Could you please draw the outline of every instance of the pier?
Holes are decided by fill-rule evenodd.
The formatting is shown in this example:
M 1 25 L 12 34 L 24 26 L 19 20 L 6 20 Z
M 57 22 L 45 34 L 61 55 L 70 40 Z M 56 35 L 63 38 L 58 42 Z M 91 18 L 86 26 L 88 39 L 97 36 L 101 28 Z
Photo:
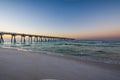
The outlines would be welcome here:
M 0 43 L 4 43 L 5 42 L 3 36 L 4 35 L 10 35 L 11 37 L 11 43 L 16 43 L 17 41 L 16 36 L 20 36 L 21 37 L 21 41 L 20 39 L 21 43 L 26 43 L 26 37 L 28 37 L 28 42 L 32 43 L 33 41 L 36 42 L 48 41 L 61 40 L 75 40 L 71 38 L 68 38 L 60 37 L 48 36 L 36 35 L 28 34 L 20 33 L 6 32 L 0 32 Z

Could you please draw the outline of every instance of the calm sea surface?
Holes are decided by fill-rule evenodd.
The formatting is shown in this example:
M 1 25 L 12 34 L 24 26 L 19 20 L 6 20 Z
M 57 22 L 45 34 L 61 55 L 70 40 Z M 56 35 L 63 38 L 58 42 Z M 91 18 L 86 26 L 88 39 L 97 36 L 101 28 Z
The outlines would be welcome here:
M 107 63 L 116 64 L 120 64 L 120 41 L 107 41 L 89 40 L 85 41 L 81 40 L 65 41 L 57 41 L 41 42 L 35 42 L 31 44 L 32 43 L 26 42 L 25 44 L 21 44 L 19 39 L 18 41 L 17 39 L 17 43 L 15 44 L 11 44 L 10 40 L 5 40 L 5 43 L 4 44 L 0 44 L 1 47 L 8 48 L 14 48 L 20 50 L 29 51 L 33 51 L 42 52 L 48 54 L 54 54 L 63 56 L 66 55 L 78 56 L 79 57 L 82 59 L 85 59 L 94 61 L 98 61 Z

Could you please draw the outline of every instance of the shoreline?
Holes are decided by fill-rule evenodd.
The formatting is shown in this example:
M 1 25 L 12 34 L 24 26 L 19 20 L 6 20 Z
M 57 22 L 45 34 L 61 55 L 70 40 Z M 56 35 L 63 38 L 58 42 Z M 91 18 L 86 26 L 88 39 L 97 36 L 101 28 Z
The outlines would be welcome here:
M 87 56 L 77 56 L 70 54 L 57 53 L 53 52 L 45 51 L 36 51 L 24 49 L 17 48 L 7 47 L 0 47 L 1 48 L 10 49 L 14 49 L 19 51 L 23 51 L 35 53 L 41 53 L 49 55 L 62 56 L 67 56 L 76 58 L 80 60 L 93 62 L 100 63 L 111 64 L 116 65 L 120 65 L 120 60 L 116 59 L 106 58 L 106 57 L 92 56 L 87 55 L 89 56 L 85 55 Z
M 120 71 L 120 65 L 107 64 L 98 62 L 93 62 L 84 60 L 80 60 L 80 59 L 69 55 L 65 56 L 52 55 L 41 53 L 35 52 L 23 51 L 19 51 L 15 49 L 12 49 L 0 48 L 0 72 L 0 80 L 38 80 L 47 79 L 64 80 L 79 80 L 80 78 L 83 80 L 90 80 L 88 79 L 97 80 L 104 80 L 102 79 L 111 80 L 118 80 L 120 79 L 119 75 Z M 86 75 L 89 75 L 87 78 Z
M 46 51 L 45 52 L 41 51 L 37 51 L 27 50 L 23 49 L 25 50 L 17 48 L 15 48 L 2 47 L 1 47 L 0 46 L 0 50 L 2 48 L 2 49 L 6 49 L 19 51 L 22 52 L 33 53 L 34 55 L 34 53 L 46 55 L 50 56 L 54 56 L 59 58 L 73 60 L 79 62 L 81 62 L 93 65 L 104 68 L 108 69 L 106 68 L 113 70 L 120 71 L 120 64 L 116 64 L 106 63 L 102 61 L 97 61 L 93 59 L 94 60 L 90 59 L 91 60 L 83 58 L 84 57 L 93 58 L 95 57 L 87 56 L 83 56 L 79 57 L 81 56 L 76 56 L 70 55 L 59 53 L 54 53 Z M 95 58 L 97 58 L 96 56 Z M 81 59 L 81 57 L 82 57 L 82 58 Z M 99 58 L 99 57 L 98 56 L 98 58 Z M 101 57 L 101 59 L 102 59 L 102 58 Z

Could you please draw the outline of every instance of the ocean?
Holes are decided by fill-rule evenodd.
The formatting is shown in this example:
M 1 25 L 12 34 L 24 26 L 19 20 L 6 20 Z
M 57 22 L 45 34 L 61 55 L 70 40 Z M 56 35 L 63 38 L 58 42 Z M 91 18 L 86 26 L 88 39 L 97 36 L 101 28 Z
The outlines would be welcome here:
M 11 40 L 6 39 L 4 44 L 0 44 L 0 47 L 7 48 L 12 48 L 25 51 L 31 51 L 40 52 L 51 55 L 57 55 L 62 56 L 67 55 L 76 56 L 80 58 L 81 59 L 85 60 L 89 60 L 98 62 L 102 62 L 112 64 L 120 64 L 120 41 L 108 40 L 73 40 L 59 41 L 61 40 L 57 41 L 49 41 L 35 42 L 31 43 L 27 42 L 25 44 L 21 44 L 20 40 L 16 40 L 18 41 L 14 44 L 9 41 Z

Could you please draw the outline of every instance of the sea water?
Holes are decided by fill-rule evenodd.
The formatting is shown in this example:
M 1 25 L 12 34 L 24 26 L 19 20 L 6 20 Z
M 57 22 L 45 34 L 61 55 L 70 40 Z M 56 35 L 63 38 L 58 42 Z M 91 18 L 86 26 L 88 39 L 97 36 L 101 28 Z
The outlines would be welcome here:
M 6 39 L 4 43 L 5 44 L 0 44 L 1 47 L 8 48 L 12 48 L 20 50 L 29 51 L 41 52 L 43 53 L 50 54 L 54 54 L 62 56 L 67 55 L 76 56 L 80 58 L 81 59 L 96 61 L 108 63 L 115 64 L 120 64 L 120 41 L 106 40 L 68 40 L 62 41 L 64 40 L 53 41 L 49 41 L 35 42 L 29 43 L 31 42 L 21 43 L 19 39 L 15 44 L 10 42 L 11 41 Z

